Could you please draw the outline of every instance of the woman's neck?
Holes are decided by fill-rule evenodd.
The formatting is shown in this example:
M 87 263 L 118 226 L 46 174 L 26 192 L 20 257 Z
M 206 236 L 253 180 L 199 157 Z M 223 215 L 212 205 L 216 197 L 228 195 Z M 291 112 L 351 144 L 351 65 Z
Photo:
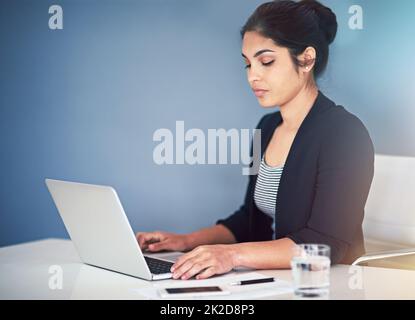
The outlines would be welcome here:
M 280 110 L 283 121 L 282 124 L 283 127 L 288 130 L 298 130 L 298 129 L 312 107 L 318 95 L 318 89 L 315 85 L 313 87 L 301 89 L 298 94 L 285 104 L 280 106 Z

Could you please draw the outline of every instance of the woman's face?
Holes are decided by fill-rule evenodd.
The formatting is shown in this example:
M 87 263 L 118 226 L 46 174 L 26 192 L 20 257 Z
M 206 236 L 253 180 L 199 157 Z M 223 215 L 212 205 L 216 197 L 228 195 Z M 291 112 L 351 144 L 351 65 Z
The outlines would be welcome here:
M 304 85 L 306 80 L 302 72 L 297 72 L 294 64 L 287 48 L 277 46 L 272 39 L 264 37 L 257 32 L 246 32 L 243 38 L 242 53 L 246 64 L 248 81 L 262 107 L 272 107 L 284 105 L 297 95 Z

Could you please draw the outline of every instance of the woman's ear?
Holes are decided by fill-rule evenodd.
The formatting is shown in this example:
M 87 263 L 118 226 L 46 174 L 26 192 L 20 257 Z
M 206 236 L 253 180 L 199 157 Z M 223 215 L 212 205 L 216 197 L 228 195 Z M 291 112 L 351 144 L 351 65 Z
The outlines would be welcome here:
M 301 55 L 299 55 L 298 59 L 300 62 L 300 66 L 302 70 L 302 71 L 307 73 L 311 71 L 313 68 L 315 64 L 316 56 L 316 51 L 314 47 L 307 47 Z

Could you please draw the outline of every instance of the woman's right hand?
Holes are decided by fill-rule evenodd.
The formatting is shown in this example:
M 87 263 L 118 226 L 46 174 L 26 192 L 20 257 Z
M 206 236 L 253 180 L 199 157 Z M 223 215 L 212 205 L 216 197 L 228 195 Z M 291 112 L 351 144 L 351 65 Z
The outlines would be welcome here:
M 137 233 L 136 235 L 139 245 L 142 250 L 146 250 L 152 252 L 156 252 L 164 250 L 171 251 L 187 251 L 192 249 L 189 243 L 189 235 L 182 235 L 160 231 L 156 231 L 154 232 L 149 232 Z

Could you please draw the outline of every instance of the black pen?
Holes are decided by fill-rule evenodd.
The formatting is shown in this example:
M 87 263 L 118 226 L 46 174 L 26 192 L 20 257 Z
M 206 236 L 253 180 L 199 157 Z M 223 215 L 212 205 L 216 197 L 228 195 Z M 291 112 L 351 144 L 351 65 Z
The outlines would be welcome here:
M 263 278 L 261 279 L 245 280 L 231 283 L 230 285 L 247 285 L 251 284 L 264 283 L 271 282 L 275 281 L 275 278 Z

